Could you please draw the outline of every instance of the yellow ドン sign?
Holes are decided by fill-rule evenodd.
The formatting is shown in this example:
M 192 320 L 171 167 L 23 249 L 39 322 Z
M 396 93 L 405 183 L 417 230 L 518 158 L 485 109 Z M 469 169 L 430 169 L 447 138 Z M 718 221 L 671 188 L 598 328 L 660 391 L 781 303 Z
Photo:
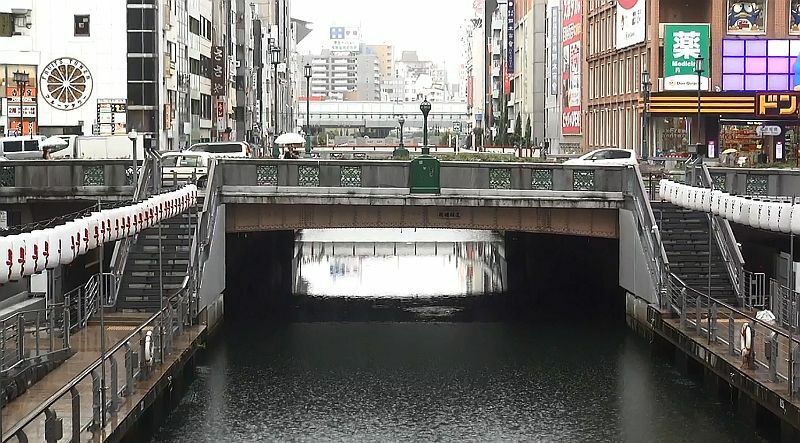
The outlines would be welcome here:
M 779 94 L 758 94 L 756 104 L 756 114 L 762 116 L 785 116 L 796 115 L 798 112 L 798 98 L 797 94 L 783 93 Z

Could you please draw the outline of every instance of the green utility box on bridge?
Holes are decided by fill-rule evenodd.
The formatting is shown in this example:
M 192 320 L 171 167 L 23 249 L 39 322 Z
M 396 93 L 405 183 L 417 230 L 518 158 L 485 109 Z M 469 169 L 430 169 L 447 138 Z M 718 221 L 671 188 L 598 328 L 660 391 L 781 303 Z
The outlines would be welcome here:
M 421 156 L 411 160 L 409 179 L 409 185 L 411 193 L 422 194 L 436 194 L 440 193 L 440 165 L 439 160 L 431 156 Z

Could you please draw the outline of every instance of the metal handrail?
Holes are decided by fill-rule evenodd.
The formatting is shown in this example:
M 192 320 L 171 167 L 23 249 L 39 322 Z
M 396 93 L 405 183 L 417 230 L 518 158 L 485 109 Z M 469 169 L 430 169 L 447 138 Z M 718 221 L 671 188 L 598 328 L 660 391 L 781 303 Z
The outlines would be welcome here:
M 721 253 L 729 275 L 733 284 L 734 291 L 736 296 L 739 300 L 743 300 L 745 295 L 744 287 L 744 267 L 745 261 L 732 230 L 729 221 L 723 217 L 709 213 L 709 217 L 711 217 L 713 234 Z M 700 177 L 700 183 L 709 189 L 714 190 L 713 182 L 706 164 L 700 163 L 701 172 Z
M 191 316 L 186 302 L 188 297 L 184 291 L 180 291 L 168 299 L 163 309 L 155 313 L 145 322 L 106 352 L 106 358 L 100 357 L 87 367 L 18 422 L 2 435 L 2 441 L 6 442 L 21 433 L 24 435 L 24 428 L 48 411 L 53 412 L 53 405 L 66 395 L 72 393 L 73 397 L 72 402 L 73 407 L 77 404 L 78 421 L 80 417 L 80 394 L 76 395 L 78 385 L 90 376 L 95 376 L 100 366 L 111 360 L 112 372 L 116 364 L 113 355 L 124 348 L 126 353 L 126 363 L 130 361 L 131 343 L 137 336 L 144 337 L 145 329 L 150 328 L 158 329 L 162 318 L 166 320 L 164 324 L 168 325 L 165 331 L 159 330 L 159 335 L 154 335 L 153 355 L 159 355 L 160 350 L 168 351 L 174 335 L 182 333 L 183 327 Z M 80 425 L 77 430 L 73 427 L 73 441 L 78 441 L 84 426 Z M 147 375 L 146 368 L 148 364 L 142 357 L 140 361 L 139 373 Z M 129 382 L 133 381 L 133 372 L 129 372 Z M 173 318 L 173 312 L 177 310 L 177 317 Z M 133 388 L 127 385 L 122 391 Z M 119 395 L 115 389 L 111 394 Z M 140 340 L 142 348 L 145 342 Z M 94 406 L 100 409 L 100 404 Z M 93 421 L 99 417 L 95 416 Z
M 194 291 L 196 298 L 193 312 L 196 316 L 199 306 L 199 285 L 201 285 L 208 256 L 215 226 L 219 203 L 220 196 L 221 174 L 216 173 L 217 162 L 216 159 L 211 159 L 208 171 L 208 177 L 202 211 L 199 213 L 191 246 L 191 251 L 189 264 L 191 272 L 195 275 L 193 283 L 198 286 Z M 190 284 L 186 280 L 185 284 Z
M 21 311 L 0 320 L 0 375 L 7 377 L 18 369 L 23 370 L 33 362 L 42 362 L 43 358 L 62 353 L 69 352 L 70 348 L 69 332 L 70 324 L 69 307 L 64 303 L 50 305 L 44 309 Z M 24 338 L 32 332 L 27 328 L 34 327 L 33 338 Z M 33 348 L 24 344 L 31 339 L 34 343 Z M 47 332 L 45 338 L 41 337 L 42 330 Z
M 115 284 L 112 291 L 106 292 L 107 296 L 104 302 L 104 307 L 112 307 L 116 306 L 123 274 L 127 263 L 128 254 L 138 238 L 138 234 L 123 238 L 116 243 L 111 260 L 111 265 L 112 273 L 116 279 Z M 137 186 L 134 190 L 132 202 L 136 203 L 146 195 L 148 187 L 149 177 L 152 171 L 151 162 L 145 161 L 142 168 L 141 174 L 139 174 Z
M 628 170 L 632 172 L 629 176 L 627 191 L 631 194 L 634 205 L 638 223 L 641 230 L 640 237 L 644 246 L 644 251 L 648 259 L 647 264 L 657 295 L 661 299 L 666 277 L 669 271 L 669 261 L 661 239 L 660 232 L 646 190 L 645 184 L 638 165 L 634 165 Z
M 778 326 L 772 325 L 730 305 L 688 286 L 676 275 L 671 273 L 669 282 L 670 300 L 669 309 L 680 315 L 680 330 L 694 329 L 698 335 L 705 335 L 709 343 L 720 341 L 728 345 L 729 355 L 741 355 L 741 349 L 737 349 L 736 342 L 735 320 L 746 319 L 753 331 L 751 354 L 754 362 L 769 369 L 771 380 L 777 383 L 786 382 L 790 388 L 790 395 L 796 393 L 800 387 L 800 375 L 789 366 L 793 358 L 783 359 L 779 357 L 778 347 L 781 339 L 788 342 L 788 351 L 796 360 L 800 353 L 800 341 L 798 337 L 786 332 Z M 770 346 L 770 356 L 765 360 L 759 360 L 759 354 L 756 350 L 756 330 L 767 330 Z M 727 316 L 727 327 L 724 334 L 720 334 L 719 320 Z M 781 362 L 786 363 L 784 374 L 780 372 Z M 688 316 L 693 309 L 695 313 L 694 321 Z M 703 315 L 707 316 L 704 323 Z

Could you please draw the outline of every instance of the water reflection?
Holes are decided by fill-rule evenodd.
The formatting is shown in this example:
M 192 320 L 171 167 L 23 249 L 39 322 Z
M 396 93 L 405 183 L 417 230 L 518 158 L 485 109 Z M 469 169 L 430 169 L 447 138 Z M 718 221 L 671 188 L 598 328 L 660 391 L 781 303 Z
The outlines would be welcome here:
M 363 298 L 408 298 L 438 296 L 460 296 L 502 293 L 505 289 L 507 271 L 502 237 L 496 233 L 481 231 L 462 231 L 427 229 L 344 229 L 340 230 L 305 230 L 296 239 L 293 293 L 300 295 Z

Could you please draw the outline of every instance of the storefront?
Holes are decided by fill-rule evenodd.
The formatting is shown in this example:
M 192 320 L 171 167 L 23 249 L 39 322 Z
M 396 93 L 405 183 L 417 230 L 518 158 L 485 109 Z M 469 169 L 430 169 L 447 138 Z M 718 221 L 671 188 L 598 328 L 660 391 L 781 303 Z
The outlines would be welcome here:
M 703 93 L 699 106 L 696 92 L 654 92 L 650 102 L 652 146 L 657 157 L 687 157 L 698 142 L 713 157 L 721 157 L 724 161 L 745 165 L 752 165 L 776 162 L 796 163 L 800 141 L 800 125 L 798 118 L 800 95 L 794 92 L 774 93 L 727 93 L 721 92 Z M 700 115 L 699 136 L 698 131 L 698 110 Z

